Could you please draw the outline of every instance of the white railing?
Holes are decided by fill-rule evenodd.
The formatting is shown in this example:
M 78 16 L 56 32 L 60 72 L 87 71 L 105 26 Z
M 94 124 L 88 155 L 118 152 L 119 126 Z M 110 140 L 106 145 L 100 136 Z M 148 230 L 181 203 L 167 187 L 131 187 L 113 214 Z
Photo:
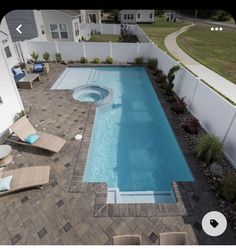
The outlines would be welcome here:
M 203 128 L 209 133 L 215 134 L 223 142 L 226 155 L 234 166 L 236 166 L 236 107 L 223 98 L 185 68 L 180 65 L 181 68 L 178 72 L 174 84 L 174 90 L 179 97 L 185 97 L 187 107 L 192 114 L 198 118 Z M 27 41 L 23 42 L 20 42 L 24 58 L 30 58 L 30 54 L 34 51 L 38 52 L 40 55 L 39 59 L 42 60 L 42 54 L 46 51 L 51 54 L 51 59 L 55 59 L 54 56 L 56 52 L 61 52 L 63 60 L 80 60 L 80 56 L 86 56 L 90 61 L 96 57 L 99 57 L 102 61 L 108 56 L 112 56 L 114 61 L 125 62 L 133 62 L 136 57 L 143 56 L 146 61 L 149 58 L 158 58 L 158 67 L 166 74 L 168 74 L 170 68 L 178 64 L 178 63 L 152 43 L 123 43 L 101 42 L 81 42 L 77 43 L 71 42 L 46 42 Z M 144 39 L 149 40 L 149 39 L 136 25 L 137 31 Z M 100 23 L 96 25 L 99 27 Z

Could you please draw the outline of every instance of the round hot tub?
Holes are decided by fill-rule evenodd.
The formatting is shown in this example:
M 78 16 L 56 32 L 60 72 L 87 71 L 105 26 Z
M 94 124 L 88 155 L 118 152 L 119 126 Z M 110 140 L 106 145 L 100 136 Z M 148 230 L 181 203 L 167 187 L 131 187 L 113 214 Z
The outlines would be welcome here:
M 110 89 L 101 87 L 96 85 L 87 84 L 78 87 L 74 89 L 73 94 L 73 98 L 79 101 L 84 102 L 94 102 L 98 105 L 102 105 L 109 102 L 112 98 L 112 90 Z

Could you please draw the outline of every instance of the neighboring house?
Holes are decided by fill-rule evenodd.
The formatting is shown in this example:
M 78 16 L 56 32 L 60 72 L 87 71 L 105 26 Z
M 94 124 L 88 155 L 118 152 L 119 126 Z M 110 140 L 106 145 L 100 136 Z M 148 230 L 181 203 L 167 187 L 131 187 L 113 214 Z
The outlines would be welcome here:
M 90 30 L 85 26 L 80 24 L 93 23 L 101 23 L 101 10 L 15 10 L 10 12 L 6 14 L 6 19 L 13 42 L 18 41 L 28 40 L 43 41 L 68 41 L 75 42 L 82 40 L 82 36 L 85 39 L 89 39 L 90 34 Z M 16 29 L 21 23 L 22 25 L 21 29 L 22 33 L 21 35 Z
M 120 22 L 121 23 L 128 23 L 132 24 L 139 23 L 150 23 L 154 22 L 155 18 L 154 20 L 155 14 L 155 10 L 121 10 L 119 13 L 118 19 Z

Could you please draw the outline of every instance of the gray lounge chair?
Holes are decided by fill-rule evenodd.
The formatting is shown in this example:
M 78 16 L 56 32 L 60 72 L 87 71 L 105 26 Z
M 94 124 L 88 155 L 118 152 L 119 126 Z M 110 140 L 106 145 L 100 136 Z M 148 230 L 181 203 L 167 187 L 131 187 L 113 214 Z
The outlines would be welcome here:
M 29 188 L 37 187 L 41 187 L 44 185 L 49 183 L 50 167 L 51 166 L 34 166 L 32 167 L 28 167 L 11 170 L 4 171 L 0 171 L 0 179 L 7 176 L 13 176 L 10 186 L 10 190 L 6 191 L 2 191 L 0 192 L 0 196 L 8 194 L 17 191 Z
M 116 235 L 118 236 L 113 236 L 112 240 L 112 244 L 115 245 L 141 245 L 141 236 L 139 235 Z
M 164 233 L 160 233 L 160 245 L 186 245 L 187 234 L 184 232 L 168 232 Z
M 10 126 L 10 129 L 12 132 L 10 136 L 6 138 L 8 141 L 19 144 L 24 145 L 41 148 L 52 152 L 59 152 L 66 142 L 67 141 L 62 138 L 48 133 L 36 131 L 35 129 L 26 116 L 23 116 Z M 37 134 L 39 135 L 39 139 L 35 142 L 33 144 L 29 144 L 25 142 L 24 141 L 25 138 L 32 134 Z M 14 133 L 19 139 L 15 138 L 12 133 Z

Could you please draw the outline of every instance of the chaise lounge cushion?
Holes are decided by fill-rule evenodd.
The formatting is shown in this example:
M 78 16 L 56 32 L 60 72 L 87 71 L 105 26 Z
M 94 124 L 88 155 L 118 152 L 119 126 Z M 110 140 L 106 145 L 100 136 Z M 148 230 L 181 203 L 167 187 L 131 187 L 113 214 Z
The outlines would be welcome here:
M 24 142 L 31 144 L 35 143 L 39 138 L 39 135 L 35 134 L 31 134 L 27 136 L 24 140 Z
M 11 175 L 9 176 L 7 176 L 0 179 L 0 192 L 10 190 L 10 186 L 13 176 Z
M 12 72 L 16 83 L 22 78 L 25 76 L 25 72 L 20 69 L 22 68 L 19 67 L 15 67 L 17 68 L 12 68 Z

